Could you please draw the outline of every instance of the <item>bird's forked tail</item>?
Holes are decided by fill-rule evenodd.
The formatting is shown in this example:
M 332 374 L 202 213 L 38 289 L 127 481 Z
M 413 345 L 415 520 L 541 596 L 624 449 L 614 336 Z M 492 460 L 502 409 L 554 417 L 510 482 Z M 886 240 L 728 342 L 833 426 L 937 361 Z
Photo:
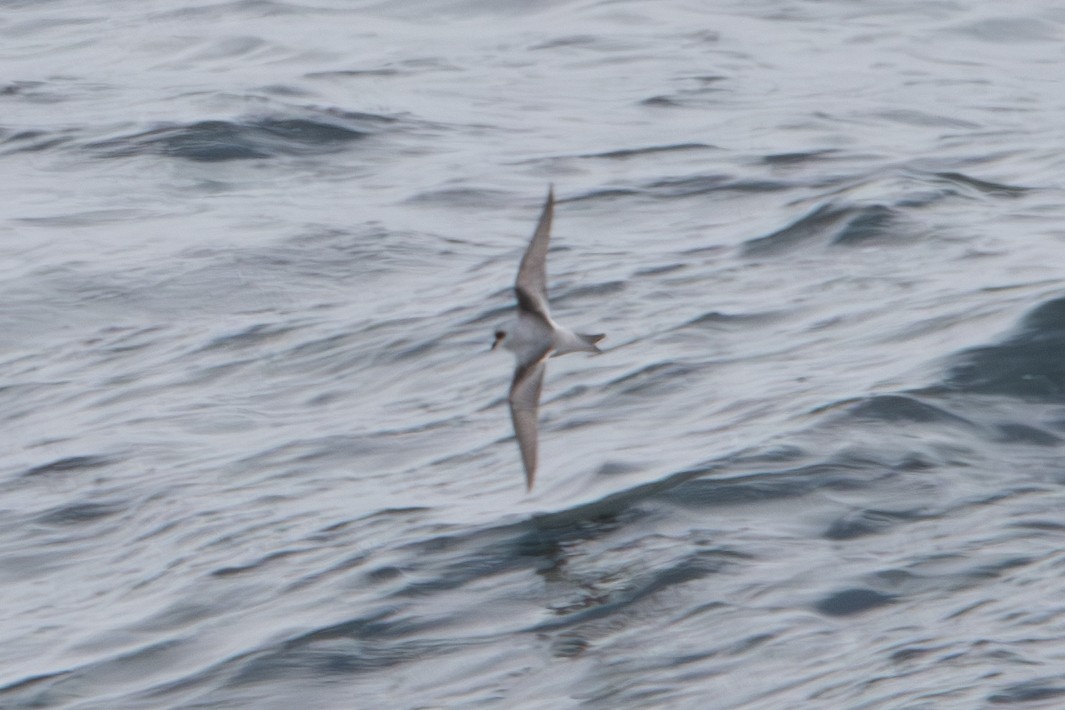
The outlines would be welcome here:
M 587 345 L 589 350 L 597 353 L 601 352 L 597 345 L 601 341 L 607 336 L 604 334 L 577 334 L 580 339 Z

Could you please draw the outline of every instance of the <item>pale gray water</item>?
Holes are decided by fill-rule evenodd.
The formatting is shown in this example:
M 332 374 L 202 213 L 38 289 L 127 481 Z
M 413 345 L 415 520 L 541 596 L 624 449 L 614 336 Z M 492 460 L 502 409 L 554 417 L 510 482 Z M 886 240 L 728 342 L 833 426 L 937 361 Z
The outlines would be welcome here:
M 1065 467 L 1061 462 L 1065 422 L 1064 9 L 1049 0 L 1014 3 L 551 1 L 109 3 L 59 0 L 0 3 L 0 615 L 0 706 L 7 708 L 257 708 L 446 707 L 889 708 L 1060 707 L 1065 701 Z M 552 360 L 543 397 L 538 487 L 527 497 L 504 400 L 513 362 L 487 349 L 512 304 L 510 284 L 549 182 L 560 196 L 549 268 L 555 315 L 574 329 L 608 333 L 605 355 Z

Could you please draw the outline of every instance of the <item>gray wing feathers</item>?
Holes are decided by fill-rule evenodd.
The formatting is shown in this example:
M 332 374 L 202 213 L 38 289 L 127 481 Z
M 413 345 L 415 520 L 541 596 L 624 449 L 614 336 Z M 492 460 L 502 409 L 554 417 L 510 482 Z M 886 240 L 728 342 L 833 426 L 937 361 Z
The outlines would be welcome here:
M 546 261 L 550 238 L 554 203 L 553 188 L 550 188 L 537 226 L 533 236 L 520 264 L 515 286 L 518 301 L 520 306 L 547 319 L 549 315 L 548 299 L 546 289 Z
M 549 349 L 538 359 L 516 369 L 509 396 L 509 402 L 514 429 L 521 453 L 526 476 L 527 488 L 531 490 L 534 482 L 537 466 L 538 418 L 538 409 L 546 363 L 552 351 Z

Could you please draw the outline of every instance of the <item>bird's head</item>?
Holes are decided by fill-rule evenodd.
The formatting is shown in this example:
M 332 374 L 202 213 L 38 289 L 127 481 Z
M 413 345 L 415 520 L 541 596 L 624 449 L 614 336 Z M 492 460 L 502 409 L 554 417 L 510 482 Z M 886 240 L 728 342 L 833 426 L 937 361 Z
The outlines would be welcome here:
M 506 332 L 502 330 L 496 330 L 494 336 L 494 341 L 491 347 L 493 351 L 499 347 L 503 342 L 506 337 Z

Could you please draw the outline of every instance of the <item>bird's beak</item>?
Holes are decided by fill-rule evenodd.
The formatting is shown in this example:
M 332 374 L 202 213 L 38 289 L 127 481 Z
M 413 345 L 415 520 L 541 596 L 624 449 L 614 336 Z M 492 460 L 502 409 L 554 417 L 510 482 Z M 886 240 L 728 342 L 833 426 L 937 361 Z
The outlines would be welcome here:
M 496 350 L 502 341 L 505 336 L 497 335 L 493 343 L 490 348 L 490 352 Z

